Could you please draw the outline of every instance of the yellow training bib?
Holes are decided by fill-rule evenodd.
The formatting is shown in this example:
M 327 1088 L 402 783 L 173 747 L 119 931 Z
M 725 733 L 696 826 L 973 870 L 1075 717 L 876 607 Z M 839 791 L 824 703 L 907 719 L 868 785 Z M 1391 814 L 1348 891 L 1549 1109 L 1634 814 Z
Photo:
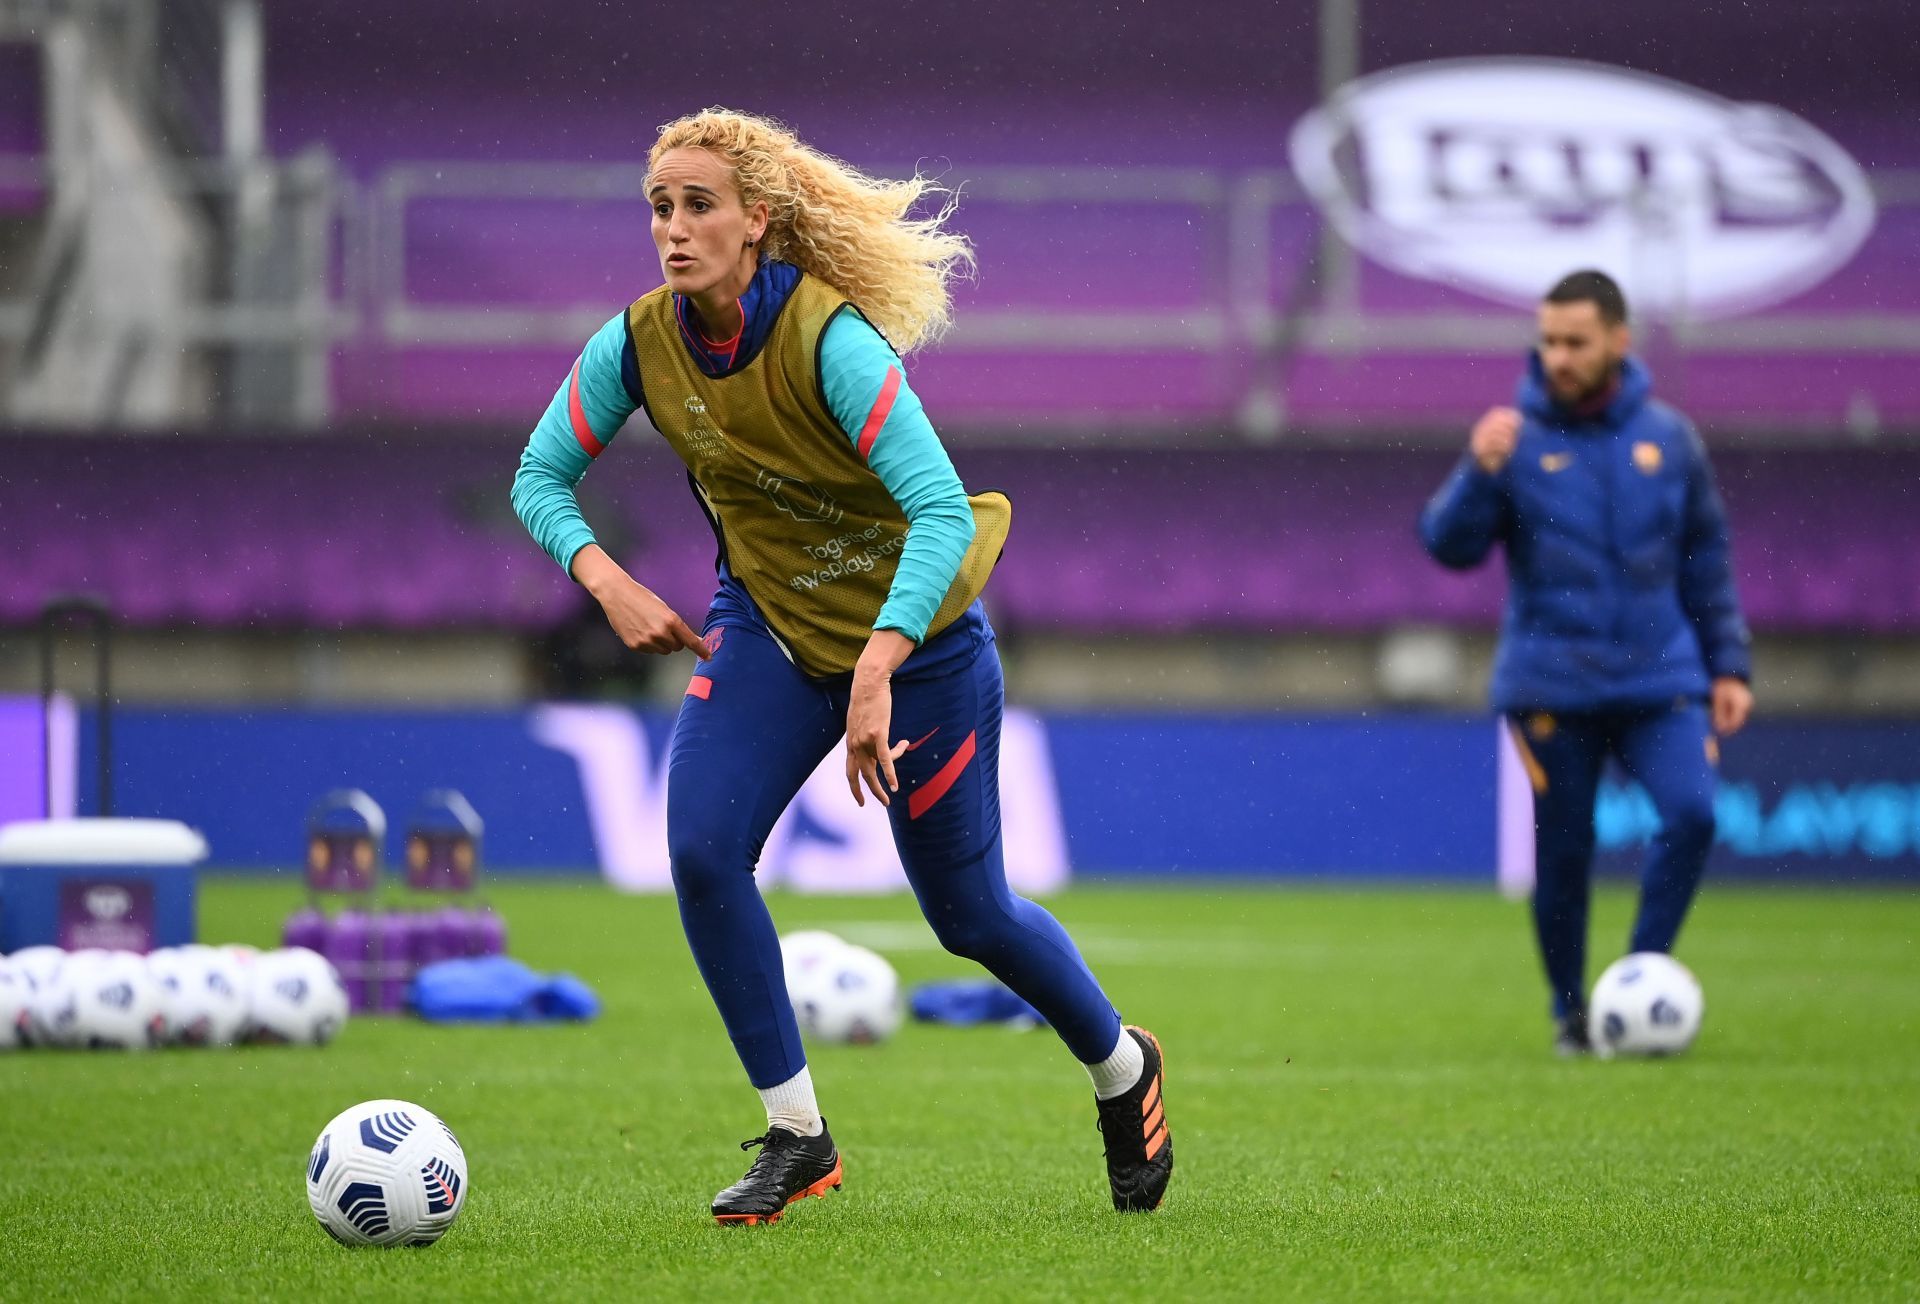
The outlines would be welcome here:
M 801 276 L 760 352 L 744 368 L 717 378 L 703 373 L 681 337 L 670 292 L 663 286 L 631 304 L 628 320 L 649 417 L 684 463 L 719 536 L 728 567 L 756 602 L 774 633 L 804 671 L 820 677 L 852 670 L 892 585 L 909 526 L 904 514 L 827 408 L 819 368 L 819 340 L 840 311 L 856 311 L 844 296 L 811 276 Z M 999 492 L 970 497 L 977 530 L 955 580 L 925 633 L 929 639 L 956 620 L 981 593 L 1000 555 L 1010 526 L 1011 503 Z

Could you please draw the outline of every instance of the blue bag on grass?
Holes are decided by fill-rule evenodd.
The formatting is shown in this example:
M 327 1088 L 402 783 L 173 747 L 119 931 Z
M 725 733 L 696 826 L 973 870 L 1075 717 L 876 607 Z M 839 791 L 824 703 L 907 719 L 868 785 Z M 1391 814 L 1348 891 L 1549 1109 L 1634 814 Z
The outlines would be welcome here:
M 597 1015 L 600 1003 L 591 988 L 570 974 L 538 975 L 518 961 L 502 956 L 447 960 L 423 967 L 414 979 L 409 992 L 409 1004 L 421 1018 L 431 1021 L 536 1022 L 591 1019 Z
M 922 983 L 914 988 L 910 997 L 910 1010 L 915 1020 L 961 1026 L 971 1026 L 984 1023 L 1015 1023 L 1030 1026 L 1041 1026 L 1046 1022 L 1036 1009 L 999 982 L 989 979 Z

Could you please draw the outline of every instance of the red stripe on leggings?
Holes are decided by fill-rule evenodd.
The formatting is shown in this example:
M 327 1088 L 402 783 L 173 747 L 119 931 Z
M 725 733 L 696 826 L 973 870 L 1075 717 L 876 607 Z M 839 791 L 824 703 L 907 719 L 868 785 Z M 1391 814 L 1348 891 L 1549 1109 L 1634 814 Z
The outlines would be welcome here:
M 976 753 L 977 731 L 969 734 L 953 755 L 929 781 L 910 795 L 908 807 L 909 818 L 915 821 L 947 794 Z

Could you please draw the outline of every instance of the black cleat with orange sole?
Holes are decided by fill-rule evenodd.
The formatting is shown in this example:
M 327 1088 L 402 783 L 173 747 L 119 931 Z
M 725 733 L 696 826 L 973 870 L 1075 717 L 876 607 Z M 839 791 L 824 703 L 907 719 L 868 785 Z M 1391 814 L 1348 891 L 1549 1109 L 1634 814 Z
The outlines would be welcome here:
M 1115 1097 L 1096 1101 L 1114 1207 L 1121 1212 L 1149 1212 L 1160 1207 L 1171 1178 L 1174 1154 L 1163 1098 L 1164 1060 L 1158 1040 L 1149 1031 L 1129 1025 L 1122 1030 L 1139 1044 L 1144 1060 L 1141 1078 L 1131 1089 Z
M 1574 1058 L 1589 1054 L 1593 1050 L 1588 1018 L 1586 1010 L 1576 1010 L 1555 1021 L 1555 1033 L 1554 1050 L 1561 1058 Z
M 753 1225 L 777 1223 L 788 1206 L 809 1196 L 822 1196 L 842 1185 L 843 1169 L 839 1153 L 824 1125 L 818 1137 L 803 1137 L 778 1126 L 770 1127 L 766 1134 L 740 1144 L 743 1151 L 760 1145 L 761 1151 L 741 1180 L 717 1194 L 712 1203 L 712 1215 L 722 1225 Z

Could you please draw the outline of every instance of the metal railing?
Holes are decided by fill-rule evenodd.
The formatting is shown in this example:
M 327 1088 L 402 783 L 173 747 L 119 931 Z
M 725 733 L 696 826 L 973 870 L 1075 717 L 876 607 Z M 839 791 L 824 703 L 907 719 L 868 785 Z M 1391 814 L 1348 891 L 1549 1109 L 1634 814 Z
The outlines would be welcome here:
M 1313 215 L 1310 202 L 1292 175 L 1279 169 L 1230 172 L 1202 169 L 1104 168 L 982 168 L 967 173 L 963 212 L 983 204 L 1188 207 L 1209 215 L 1209 261 L 1226 270 L 1198 303 L 1146 310 L 1072 311 L 1049 308 L 968 309 L 942 347 L 990 351 L 1045 342 L 1050 348 L 1088 352 L 1132 349 L 1150 339 L 1156 348 L 1211 352 L 1231 347 L 1270 348 L 1285 341 L 1305 350 L 1348 355 L 1382 351 L 1451 355 L 1510 350 L 1526 333 L 1509 311 L 1383 312 L 1298 292 L 1314 270 L 1311 256 L 1278 266 L 1271 238 L 1275 216 L 1283 210 Z M 573 345 L 604 321 L 606 304 L 499 303 L 449 305 L 420 302 L 407 293 L 409 210 L 422 201 L 462 200 L 476 205 L 544 201 L 632 203 L 635 230 L 648 221 L 639 165 L 412 163 L 385 168 L 366 194 L 368 238 L 372 252 L 370 320 L 388 347 Z M 1920 352 L 1920 312 L 1765 313 L 1728 322 L 1679 321 L 1666 327 L 1675 345 L 1731 353 Z M 1879 202 L 1887 210 L 1920 208 L 1920 173 L 1882 173 L 1877 178 Z
M 170 311 L 159 346 L 223 354 L 224 387 L 232 398 L 242 397 L 241 369 L 269 361 L 263 384 L 277 396 L 271 411 L 251 411 L 244 401 L 214 406 L 214 421 L 234 416 L 293 426 L 321 424 L 330 412 L 327 361 L 334 347 L 363 335 L 358 293 L 345 293 L 337 278 L 360 258 L 356 234 L 361 227 L 356 197 L 325 154 L 312 153 L 284 162 L 239 165 L 215 158 L 169 160 L 165 168 L 115 169 L 85 164 L 63 177 L 40 159 L 0 155 L 0 195 L 11 199 L 0 211 L 39 208 L 38 266 L 20 281 L 13 296 L 0 298 L 0 401 L 32 366 L 53 314 L 63 301 L 56 282 L 74 276 L 73 256 L 83 257 L 86 204 L 62 202 L 61 195 L 91 195 L 97 201 L 134 190 L 169 194 L 222 217 L 227 275 L 200 275 L 198 294 Z
M 1164 210 L 1169 243 L 1205 273 L 1192 278 L 1192 300 L 1140 308 L 1087 309 L 1016 297 L 1000 306 L 971 305 L 942 346 L 962 352 L 1007 352 L 1044 345 L 1049 351 L 1088 354 L 1157 351 L 1251 359 L 1271 376 L 1278 361 L 1297 354 L 1468 356 L 1510 352 L 1524 344 L 1529 328 L 1519 314 L 1494 307 L 1400 312 L 1369 307 L 1363 294 L 1327 294 L 1322 283 L 1322 224 L 1297 181 L 1283 169 L 1005 168 L 969 169 L 962 183 L 962 214 L 1031 213 L 1043 221 L 1046 206 L 1070 206 L 1080 221 L 1098 224 L 1104 212 Z M 642 233 L 648 220 L 641 165 L 398 163 L 359 184 L 318 154 L 289 162 L 240 165 L 202 159 L 177 166 L 166 181 L 222 203 L 268 202 L 266 255 L 300 262 L 274 301 L 235 302 L 213 296 L 185 311 L 179 336 L 210 348 L 281 344 L 314 352 L 346 345 L 371 350 L 575 348 L 619 305 L 604 298 L 570 304 L 527 295 L 486 302 L 437 302 L 411 290 L 419 249 L 411 225 L 423 205 L 456 205 L 466 219 L 512 204 L 606 205 L 608 231 Z M 1920 356 L 1920 305 L 1915 311 L 1777 312 L 1709 323 L 1679 321 L 1664 326 L 1663 348 L 1761 357 L 1853 353 Z M 1920 172 L 1882 172 L 1874 178 L 1882 213 L 1907 221 L 1920 205 Z M 0 194 L 56 189 L 37 160 L 0 156 Z M 33 329 L 30 303 L 0 299 L 0 344 L 20 344 Z M 1311 232 L 1283 257 L 1273 237 L 1282 225 Z M 526 241 L 499 257 L 527 257 Z M 323 398 L 302 409 L 324 415 Z

